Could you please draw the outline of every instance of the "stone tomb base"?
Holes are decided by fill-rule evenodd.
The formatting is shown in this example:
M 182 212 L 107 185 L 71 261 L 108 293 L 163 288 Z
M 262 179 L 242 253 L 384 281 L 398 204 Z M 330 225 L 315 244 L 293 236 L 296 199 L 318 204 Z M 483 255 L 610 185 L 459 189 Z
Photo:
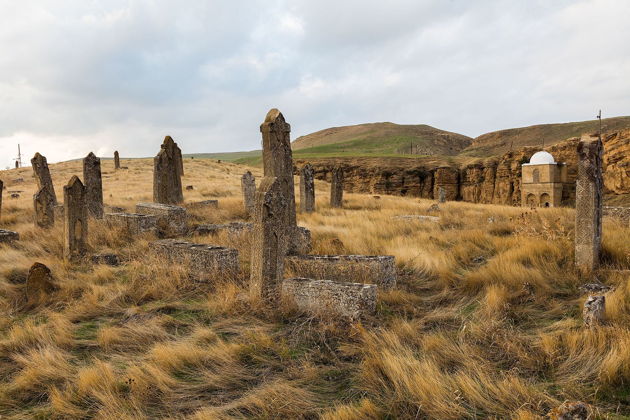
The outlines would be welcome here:
M 191 209 L 208 208 L 218 208 L 218 200 L 205 200 L 203 201 L 197 202 L 193 202 L 185 204 L 186 207 Z
M 166 258 L 166 262 L 182 264 L 195 276 L 206 281 L 216 276 L 226 275 L 231 276 L 239 272 L 238 253 L 236 249 L 204 244 L 200 244 L 171 239 L 167 239 L 150 243 L 150 248 L 158 254 Z
M 187 212 L 184 207 L 155 203 L 138 203 L 136 206 L 136 213 L 157 216 L 157 220 L 158 234 L 159 234 L 165 237 L 171 237 L 183 235 L 187 232 Z
M 250 233 L 253 228 L 253 224 L 245 222 L 231 222 L 227 224 L 205 224 L 199 225 L 195 228 L 194 233 L 198 235 L 217 235 L 225 231 L 228 235 L 239 235 L 247 233 Z
M 115 226 L 123 228 L 130 234 L 135 235 L 151 231 L 155 231 L 157 227 L 157 216 L 133 213 L 106 213 L 104 219 L 109 226 Z
M 362 283 L 375 284 L 384 289 L 392 289 L 396 284 L 395 258 L 391 256 L 334 255 L 300 255 L 285 257 L 285 270 L 288 276 L 295 277 L 306 277 L 316 279 L 325 279 L 339 281 L 352 281 Z
M 5 230 L 0 229 L 0 243 L 8 243 L 19 240 L 19 234 L 16 232 Z
M 367 284 L 340 282 L 329 280 L 316 280 L 305 278 L 291 278 L 283 280 L 282 287 L 282 297 L 286 302 L 295 304 L 300 309 L 316 314 L 335 314 L 354 319 L 360 318 L 362 315 L 373 314 L 376 309 L 377 286 Z

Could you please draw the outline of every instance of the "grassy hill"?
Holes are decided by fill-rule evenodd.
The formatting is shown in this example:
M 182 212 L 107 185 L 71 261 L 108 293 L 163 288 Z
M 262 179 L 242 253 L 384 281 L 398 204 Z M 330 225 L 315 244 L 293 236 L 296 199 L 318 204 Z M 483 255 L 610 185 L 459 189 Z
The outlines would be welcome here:
M 599 130 L 599 122 L 595 120 L 588 121 L 535 125 L 527 127 L 515 128 L 491 132 L 476 137 L 470 145 L 461 152 L 462 155 L 484 157 L 503 154 L 512 148 L 517 149 L 527 146 L 541 146 L 544 140 L 545 146 L 553 145 L 568 138 L 580 136 L 584 133 L 595 132 Z M 602 132 L 608 132 L 630 128 L 630 116 L 602 119 Z

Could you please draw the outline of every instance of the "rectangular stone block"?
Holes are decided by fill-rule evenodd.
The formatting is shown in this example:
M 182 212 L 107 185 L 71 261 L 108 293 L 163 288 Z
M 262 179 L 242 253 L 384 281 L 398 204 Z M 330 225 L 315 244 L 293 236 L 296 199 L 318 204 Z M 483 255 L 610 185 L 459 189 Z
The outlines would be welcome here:
M 238 251 L 235 249 L 211 245 L 194 243 L 172 239 L 167 239 L 154 242 L 150 244 L 150 248 L 158 254 L 165 257 L 168 262 L 173 263 L 184 264 L 192 274 L 201 279 L 209 280 L 217 276 L 231 276 L 237 274 L 239 270 L 238 255 Z
M 316 280 L 305 278 L 291 278 L 283 280 L 282 287 L 282 296 L 285 301 L 296 304 L 298 308 L 317 314 L 335 314 L 353 319 L 359 318 L 363 315 L 373 314 L 376 309 L 377 286 L 369 284 L 341 282 L 329 280 Z
M 131 234 L 135 235 L 147 232 L 155 231 L 157 228 L 157 216 L 133 213 L 105 213 L 105 220 L 108 225 L 113 226 L 121 227 Z
M 156 203 L 138 203 L 136 206 L 136 213 L 157 216 L 157 226 L 159 234 L 168 237 L 183 235 L 187 232 L 187 210 L 183 207 L 172 205 Z
M 188 203 L 184 205 L 188 208 L 194 209 L 201 208 L 218 208 L 218 200 L 204 200 L 204 201 Z
M 287 256 L 285 260 L 285 271 L 288 277 L 305 277 L 315 279 L 324 279 L 338 281 L 351 281 L 361 283 L 375 284 L 384 289 L 392 289 L 396 284 L 395 258 L 391 256 L 336 255 L 300 255 L 296 256 Z
M 9 243 L 14 241 L 19 240 L 19 234 L 16 232 L 0 229 L 0 243 Z
M 226 232 L 230 235 L 239 235 L 243 234 L 250 233 L 253 227 L 253 223 L 239 222 L 232 222 L 227 224 L 203 224 L 196 227 L 194 231 L 198 235 L 217 235 L 221 233 Z

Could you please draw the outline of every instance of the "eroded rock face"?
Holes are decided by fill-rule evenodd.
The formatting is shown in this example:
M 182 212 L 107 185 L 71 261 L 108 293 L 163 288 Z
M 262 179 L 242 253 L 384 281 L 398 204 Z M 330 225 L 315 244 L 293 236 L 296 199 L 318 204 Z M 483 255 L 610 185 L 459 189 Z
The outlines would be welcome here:
M 57 199 L 49 169 L 46 157 L 38 153 L 31 159 L 31 162 L 34 174 L 38 187 L 38 189 L 47 188 L 51 193 L 53 198 L 54 204 L 57 204 Z
M 607 190 L 616 194 L 630 193 L 630 130 L 624 130 L 603 137 L 604 149 L 604 184 Z
M 91 152 L 83 161 L 83 171 L 86 193 L 86 198 L 88 210 L 88 214 L 92 217 L 99 219 L 103 219 L 103 194 L 102 183 L 101 164 L 100 159 Z

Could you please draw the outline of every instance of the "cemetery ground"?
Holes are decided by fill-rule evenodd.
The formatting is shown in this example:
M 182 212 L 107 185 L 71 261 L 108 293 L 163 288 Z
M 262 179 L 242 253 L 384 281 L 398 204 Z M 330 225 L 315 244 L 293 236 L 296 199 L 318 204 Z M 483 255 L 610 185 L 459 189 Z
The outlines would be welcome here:
M 477 418 L 539 419 L 567 400 L 590 403 L 595 418 L 630 419 L 630 275 L 630 232 L 629 227 L 612 218 L 604 218 L 603 265 L 596 278 L 613 289 L 606 294 L 606 324 L 589 328 L 582 325 L 582 306 L 587 297 L 579 287 L 594 280 L 580 277 L 574 267 L 574 210 L 565 208 L 531 209 L 447 201 L 431 212 L 432 200 L 344 193 L 344 208 L 329 208 L 329 184 L 316 180 L 316 212 L 298 215 L 298 224 L 312 230 L 313 254 L 394 255 L 398 273 L 397 288 L 378 291 L 377 313 L 352 322 L 325 314 L 307 315 L 288 305 L 272 310 L 248 292 L 250 243 L 248 235 L 191 236 L 185 240 L 238 248 L 242 271 L 202 281 L 192 278 L 184 265 L 166 263 L 150 251 L 151 233 L 135 236 L 108 227 L 103 220 L 89 220 L 89 244 L 92 253 L 112 252 L 121 258 L 120 266 L 96 265 L 88 260 L 73 264 L 63 261 L 62 220 L 48 231 L 34 227 L 32 196 L 37 190 L 29 168 L 1 172 L 8 189 L 22 191 L 18 199 L 4 198 L 0 227 L 20 233 L 20 241 L 0 245 L 0 417 L 10 419 L 56 418 L 155 419 L 325 418 L 335 419 L 426 418 L 444 419 Z M 248 221 L 242 201 L 240 180 L 247 167 L 205 159 L 186 159 L 183 183 L 185 203 L 217 198 L 220 207 L 189 208 L 190 224 Z M 122 160 L 129 169 L 114 171 L 112 160 L 102 160 L 104 204 L 133 211 L 137 202 L 151 202 L 153 160 Z M 28 270 L 37 260 L 50 268 L 57 288 L 35 305 L 27 305 L 23 294 Z M 72 175 L 81 175 L 81 161 L 50 165 L 57 194 Z M 415 214 L 440 217 L 436 220 L 395 217 Z M 260 182 L 262 170 L 249 168 Z

